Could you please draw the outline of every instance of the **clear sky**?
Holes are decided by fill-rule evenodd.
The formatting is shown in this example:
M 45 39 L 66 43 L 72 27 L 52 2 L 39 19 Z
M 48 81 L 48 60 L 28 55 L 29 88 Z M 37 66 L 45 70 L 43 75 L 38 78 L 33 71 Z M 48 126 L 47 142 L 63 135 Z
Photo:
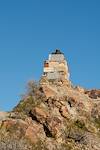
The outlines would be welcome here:
M 26 86 L 28 81 L 33 79 L 38 80 L 42 74 L 42 70 L 43 62 L 48 56 L 48 54 L 57 48 L 61 49 L 64 52 L 69 64 L 71 75 L 71 79 L 74 84 L 82 86 L 88 88 L 100 88 L 100 0 L 0 0 L 0 110 L 11 110 L 19 101 L 21 96 L 25 91 Z

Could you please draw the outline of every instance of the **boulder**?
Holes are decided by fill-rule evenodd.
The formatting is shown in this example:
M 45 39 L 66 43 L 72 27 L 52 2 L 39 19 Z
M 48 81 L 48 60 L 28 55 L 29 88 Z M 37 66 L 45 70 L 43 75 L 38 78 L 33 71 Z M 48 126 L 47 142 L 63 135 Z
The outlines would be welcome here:
M 49 114 L 46 112 L 47 111 L 42 108 L 36 107 L 35 108 L 34 107 L 30 113 L 32 118 L 32 119 L 38 121 L 36 122 L 45 123 L 45 121 Z

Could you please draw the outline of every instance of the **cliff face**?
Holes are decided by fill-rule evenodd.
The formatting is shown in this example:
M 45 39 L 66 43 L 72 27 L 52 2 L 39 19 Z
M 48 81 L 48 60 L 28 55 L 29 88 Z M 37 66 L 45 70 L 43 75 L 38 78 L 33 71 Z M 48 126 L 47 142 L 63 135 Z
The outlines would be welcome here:
M 23 98 L 20 102 L 13 110 L 13 111 L 5 114 L 1 112 L 0 119 L 0 150 L 63 150 L 100 150 L 100 90 L 92 90 L 88 91 L 83 88 L 79 87 L 74 87 L 69 80 L 66 79 L 62 80 L 62 78 L 53 80 L 49 79 L 46 76 L 41 78 L 39 84 L 35 84 L 32 80 L 29 84 L 29 89 L 27 94 Z

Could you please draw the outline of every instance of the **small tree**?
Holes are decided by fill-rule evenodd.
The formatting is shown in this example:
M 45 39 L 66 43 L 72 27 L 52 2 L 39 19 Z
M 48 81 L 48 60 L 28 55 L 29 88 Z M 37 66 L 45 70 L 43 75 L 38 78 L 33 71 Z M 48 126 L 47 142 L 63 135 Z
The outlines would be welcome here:
M 28 89 L 28 94 L 33 96 L 36 92 L 38 90 L 38 86 L 39 86 L 37 82 L 32 80 L 28 82 L 28 87 L 27 85 Z

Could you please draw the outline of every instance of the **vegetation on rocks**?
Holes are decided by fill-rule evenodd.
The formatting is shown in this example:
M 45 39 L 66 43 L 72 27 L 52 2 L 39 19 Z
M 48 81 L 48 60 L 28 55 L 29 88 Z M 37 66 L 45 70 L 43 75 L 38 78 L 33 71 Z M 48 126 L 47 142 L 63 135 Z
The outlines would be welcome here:
M 71 86 L 67 86 L 67 84 L 57 85 L 51 84 L 45 87 L 45 85 L 37 84 L 35 82 L 31 81 L 28 86 L 28 91 L 26 95 L 22 99 L 19 103 L 11 112 L 7 113 L 1 118 L 0 125 L 0 150 L 63 150 L 100 150 L 100 99 L 97 95 L 97 99 L 90 98 L 90 96 L 88 96 L 88 92 L 82 92 L 76 89 Z M 50 92 L 51 96 L 52 97 L 48 97 L 48 92 Z M 51 88 L 53 92 L 51 93 Z

